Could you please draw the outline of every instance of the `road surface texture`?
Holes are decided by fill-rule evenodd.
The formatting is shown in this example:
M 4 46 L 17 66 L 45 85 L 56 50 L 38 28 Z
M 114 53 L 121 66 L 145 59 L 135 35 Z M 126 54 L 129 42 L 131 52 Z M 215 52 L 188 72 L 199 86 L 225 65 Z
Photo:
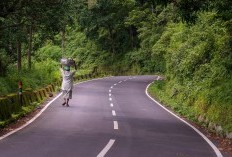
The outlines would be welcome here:
M 61 105 L 63 101 L 60 96 L 54 101 L 48 107 L 38 118 L 29 125 L 17 132 L 1 140 L 0 141 L 0 157 L 105 157 L 199 157 L 219 157 L 216 152 L 200 135 L 190 127 L 174 116 L 169 113 L 148 97 L 145 91 L 147 87 L 157 76 L 123 76 L 119 77 L 112 77 L 89 81 L 76 85 L 73 91 L 73 98 L 70 102 L 70 107 L 64 107 Z

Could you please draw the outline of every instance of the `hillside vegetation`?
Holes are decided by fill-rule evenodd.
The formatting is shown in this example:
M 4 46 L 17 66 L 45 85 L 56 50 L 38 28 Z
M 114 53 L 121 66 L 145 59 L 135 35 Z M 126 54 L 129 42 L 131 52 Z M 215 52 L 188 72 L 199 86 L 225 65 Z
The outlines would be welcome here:
M 91 71 L 116 75 L 160 74 L 166 79 L 154 84 L 151 89 L 157 98 L 170 105 L 181 114 L 196 120 L 200 115 L 206 122 L 211 122 L 221 126 L 225 132 L 232 132 L 232 33 L 232 18 L 231 0 L 218 1 L 214 0 L 181 0 L 177 1 L 167 0 L 163 1 L 157 0 L 96 0 L 89 0 L 87 4 L 85 0 L 71 0 L 54 4 L 41 0 L 45 5 L 39 7 L 37 12 L 32 11 L 29 4 L 21 4 L 26 11 L 15 8 L 24 18 L 24 23 L 16 27 L 6 27 L 14 24 L 15 19 L 23 20 L 13 14 L 6 16 L 1 15 L 0 25 L 1 31 L 1 44 L 0 80 L 2 85 L 0 89 L 0 96 L 15 91 L 17 80 L 22 79 L 27 87 L 34 88 L 53 81 L 59 79 L 58 64 L 62 56 L 75 58 L 82 73 L 87 73 Z M 22 52 L 22 68 L 17 70 L 16 65 L 19 61 L 16 52 Z M 32 47 L 30 49 L 30 29 L 33 25 Z M 32 18 L 28 15 L 30 11 L 36 15 Z M 6 6 L 13 5 L 10 0 Z M 32 54 L 25 53 L 32 49 Z M 47 12 L 42 12 L 44 6 Z M 23 36 L 23 32 L 26 32 L 27 36 Z M 21 44 L 20 50 L 17 43 Z M 38 20 L 37 17 L 45 17 Z

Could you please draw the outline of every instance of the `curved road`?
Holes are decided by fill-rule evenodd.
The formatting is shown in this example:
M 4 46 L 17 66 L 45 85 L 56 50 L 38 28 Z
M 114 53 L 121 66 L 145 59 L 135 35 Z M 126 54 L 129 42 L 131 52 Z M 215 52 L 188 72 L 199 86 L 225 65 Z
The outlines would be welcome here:
M 70 107 L 62 107 L 62 98 L 57 98 L 36 120 L 26 127 L 4 139 L 0 140 L 0 157 L 101 157 L 105 156 L 108 157 L 217 157 L 216 153 L 206 141 L 197 133 L 191 128 L 180 120 L 169 113 L 149 98 L 145 93 L 146 87 L 157 77 L 153 76 L 146 76 L 126 77 L 111 77 L 82 83 L 75 86 L 73 93 L 73 98 L 70 102 Z

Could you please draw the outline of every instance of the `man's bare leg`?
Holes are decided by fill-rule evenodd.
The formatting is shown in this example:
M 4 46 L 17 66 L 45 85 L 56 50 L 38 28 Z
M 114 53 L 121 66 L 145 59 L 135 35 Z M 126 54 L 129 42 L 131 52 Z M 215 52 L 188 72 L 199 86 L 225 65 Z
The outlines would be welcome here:
M 69 107 L 69 103 L 68 105 L 69 99 L 67 97 L 66 106 Z
M 63 101 L 62 106 L 65 106 L 66 102 L 66 99 L 64 97 L 64 103 Z

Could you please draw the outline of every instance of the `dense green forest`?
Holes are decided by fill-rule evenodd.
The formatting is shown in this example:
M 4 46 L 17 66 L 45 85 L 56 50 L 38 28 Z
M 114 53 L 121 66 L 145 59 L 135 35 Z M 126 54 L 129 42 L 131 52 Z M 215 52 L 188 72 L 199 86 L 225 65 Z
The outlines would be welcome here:
M 34 89 L 55 81 L 59 79 L 59 61 L 61 57 L 72 57 L 77 61 L 80 73 L 98 72 L 114 75 L 160 74 L 166 79 L 153 86 L 156 96 L 162 98 L 166 102 L 175 104 L 173 108 L 179 110 L 181 114 L 191 117 L 202 115 L 209 121 L 222 126 L 225 131 L 232 132 L 232 86 L 232 1 L 227 0 L 129 0 L 32 0 L 5 0 L 0 2 L 1 9 L 0 14 L 0 96 L 17 91 L 17 81 L 22 80 L 25 87 Z

